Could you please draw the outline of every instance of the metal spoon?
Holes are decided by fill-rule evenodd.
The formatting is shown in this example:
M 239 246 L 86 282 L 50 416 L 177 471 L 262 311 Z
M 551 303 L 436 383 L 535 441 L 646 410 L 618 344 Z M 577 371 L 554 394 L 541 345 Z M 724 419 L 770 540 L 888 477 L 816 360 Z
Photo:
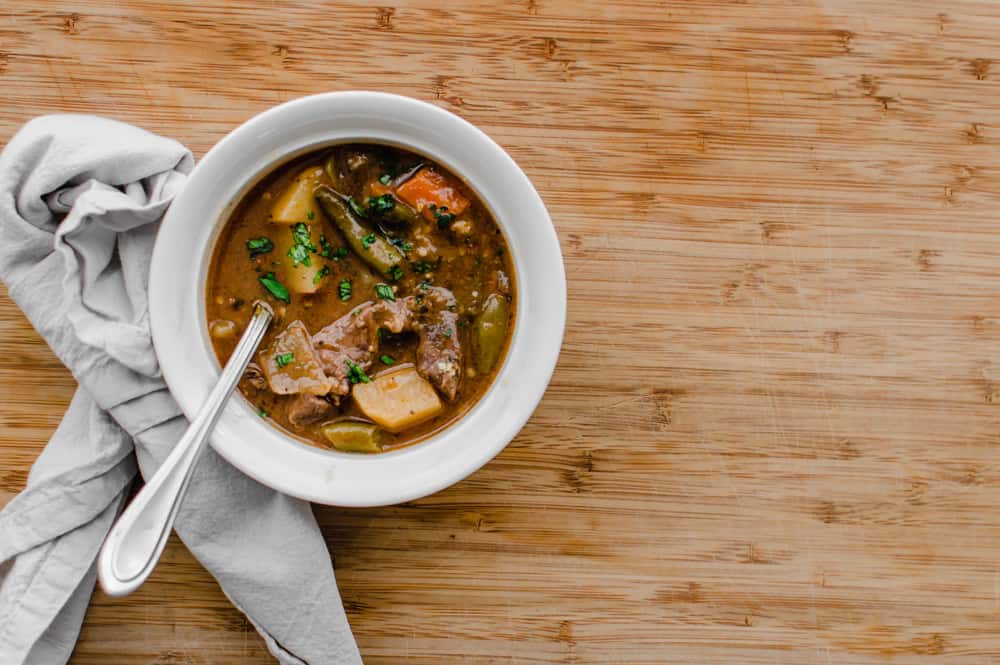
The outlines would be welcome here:
M 250 322 L 201 409 L 183 436 L 158 470 L 135 497 L 113 526 L 100 552 L 97 570 L 101 586 L 106 593 L 113 596 L 124 596 L 134 591 L 148 578 L 162 553 L 197 462 L 221 413 L 272 320 L 273 312 L 266 303 L 256 301 Z

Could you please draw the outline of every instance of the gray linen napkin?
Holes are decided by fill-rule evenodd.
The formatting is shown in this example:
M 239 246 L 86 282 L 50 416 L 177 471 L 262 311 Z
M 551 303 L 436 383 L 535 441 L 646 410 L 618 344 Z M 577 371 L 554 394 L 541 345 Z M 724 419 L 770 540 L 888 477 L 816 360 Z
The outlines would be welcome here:
M 0 512 L 0 665 L 65 664 L 74 646 L 95 581 L 95 557 L 126 496 L 137 467 L 148 478 L 163 461 L 188 424 L 161 379 L 149 336 L 146 291 L 149 262 L 158 222 L 194 164 L 190 152 L 181 144 L 116 121 L 83 115 L 53 115 L 32 120 L 13 137 L 0 156 L 0 277 L 34 326 L 81 385 L 59 427 L 31 470 L 26 488 Z M 176 523 L 178 535 L 260 633 L 281 664 L 358 664 L 361 660 L 343 610 L 326 546 L 308 504 L 275 492 L 246 477 L 209 449 L 201 460 Z

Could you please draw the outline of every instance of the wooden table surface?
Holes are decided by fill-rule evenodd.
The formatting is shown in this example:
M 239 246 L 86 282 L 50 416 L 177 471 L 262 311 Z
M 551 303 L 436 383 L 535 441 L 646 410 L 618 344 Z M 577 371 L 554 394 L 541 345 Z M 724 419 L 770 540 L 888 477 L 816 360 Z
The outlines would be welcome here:
M 381 89 L 429 100 L 477 124 L 509 151 L 536 184 L 557 225 L 569 279 L 568 331 L 559 365 L 545 399 L 525 429 L 495 461 L 449 490 L 402 506 L 367 510 L 317 508 L 356 637 L 368 664 L 513 663 L 991 663 L 1000 657 L 1000 126 L 1000 6 L 993 2 L 631 0 L 604 4 L 566 0 L 345 3 L 120 0 L 115 2 L 5 2 L 0 10 L 0 136 L 4 142 L 30 116 L 59 111 L 92 112 L 124 119 L 185 142 L 199 156 L 235 125 L 279 102 L 322 90 Z M 252 664 L 272 662 L 259 637 L 176 539 L 148 585 L 125 601 L 95 594 L 72 664 Z M 3 291 L 0 313 L 0 505 L 17 493 L 75 390 L 73 381 Z

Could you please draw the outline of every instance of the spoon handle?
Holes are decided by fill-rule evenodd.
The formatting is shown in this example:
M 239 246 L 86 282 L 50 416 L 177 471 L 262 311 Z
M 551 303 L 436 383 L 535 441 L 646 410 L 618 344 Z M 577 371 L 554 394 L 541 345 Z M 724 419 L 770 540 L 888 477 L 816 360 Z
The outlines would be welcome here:
M 110 596 L 124 596 L 136 590 L 150 575 L 163 550 L 197 462 L 221 413 L 270 324 L 273 314 L 268 305 L 259 301 L 254 304 L 253 317 L 223 370 L 220 377 L 186 432 L 154 475 L 138 493 L 113 526 L 102 547 L 98 560 L 97 572 L 103 590 Z

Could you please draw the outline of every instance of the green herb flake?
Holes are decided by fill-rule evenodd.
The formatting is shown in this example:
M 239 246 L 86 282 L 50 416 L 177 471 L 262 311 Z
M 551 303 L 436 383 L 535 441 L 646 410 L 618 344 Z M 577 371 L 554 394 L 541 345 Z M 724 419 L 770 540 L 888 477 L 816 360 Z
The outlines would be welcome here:
M 395 293 L 390 285 L 380 283 L 375 286 L 376 295 L 383 300 L 395 301 Z
M 395 198 L 390 194 L 384 194 L 377 197 L 369 197 L 366 201 L 368 216 L 375 217 L 381 217 L 393 210 L 396 204 Z
M 325 237 L 326 236 L 320 235 L 319 241 L 320 249 L 318 253 L 321 257 L 326 258 L 332 258 L 333 254 L 333 249 L 329 242 Z
M 333 255 L 333 260 L 338 261 L 342 259 L 347 257 L 349 252 L 346 247 L 341 246 L 334 250 Z
M 347 359 L 346 364 L 348 368 L 348 378 L 351 384 L 365 383 L 369 383 L 370 379 L 367 374 L 363 371 L 361 367 L 356 364 L 349 359 Z
M 307 219 L 311 221 L 314 219 L 315 215 L 313 211 L 311 210 L 307 212 Z
M 383 354 L 379 358 L 382 363 L 389 366 L 396 364 L 396 360 L 390 356 Z
M 323 266 L 314 276 L 312 280 L 312 284 L 318 284 L 323 278 L 329 274 L 330 270 L 329 266 Z
M 290 298 L 288 290 L 281 282 L 277 280 L 273 272 L 269 272 L 262 277 L 257 279 L 273 297 L 290 304 Z
M 405 275 L 401 269 L 397 264 L 388 271 L 387 275 L 391 281 L 399 281 Z
M 294 358 L 294 353 L 290 352 L 274 355 L 274 360 L 279 368 L 282 368 L 286 366 L 291 363 Z
M 443 230 L 447 228 L 455 219 L 457 215 L 447 212 L 447 205 L 433 210 L 438 229 Z
M 262 407 L 258 407 L 258 412 L 259 417 L 263 418 L 267 418 L 268 414 L 266 410 Z
M 247 239 L 246 245 L 251 259 L 261 254 L 268 253 L 274 249 L 274 244 L 269 238 L 265 237 Z
M 419 260 L 411 263 L 411 268 L 414 272 L 419 273 L 424 273 L 429 272 L 434 269 L 434 265 L 432 263 Z
M 376 241 L 376 237 L 374 233 L 371 233 L 362 237 L 362 244 L 363 248 L 367 249 Z
M 426 279 L 419 284 L 419 288 L 424 291 L 428 290 L 430 289 L 432 285 L 430 281 Z
M 301 245 L 294 245 L 287 251 L 287 256 L 293 260 L 293 267 L 296 267 L 300 264 L 308 267 L 311 266 L 311 260 L 308 251 Z
M 293 226 L 292 230 L 293 238 L 293 246 L 287 251 L 287 256 L 293 260 L 293 268 L 301 264 L 308 267 L 311 266 L 310 252 L 316 252 L 316 247 L 312 242 L 309 227 L 305 223 L 299 222 Z
M 453 336 L 453 332 L 452 328 L 448 327 L 446 328 L 445 328 L 443 332 L 444 336 L 449 338 Z
M 383 174 L 379 179 L 379 182 L 383 185 L 387 185 L 391 182 L 392 178 L 391 174 L 385 173 L 387 174 Z
M 401 238 L 395 237 L 389 237 L 390 244 L 397 248 L 405 253 L 413 250 L 413 246 L 408 242 Z
M 339 283 L 338 288 L 339 296 L 342 301 L 347 301 L 351 299 L 352 295 L 352 286 L 350 280 L 344 279 Z

